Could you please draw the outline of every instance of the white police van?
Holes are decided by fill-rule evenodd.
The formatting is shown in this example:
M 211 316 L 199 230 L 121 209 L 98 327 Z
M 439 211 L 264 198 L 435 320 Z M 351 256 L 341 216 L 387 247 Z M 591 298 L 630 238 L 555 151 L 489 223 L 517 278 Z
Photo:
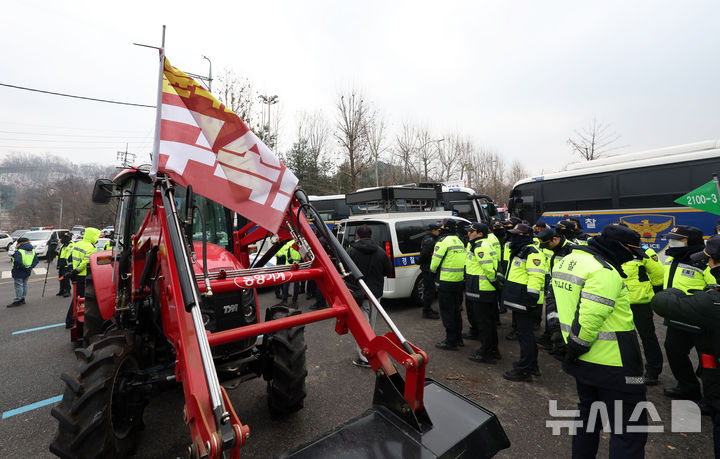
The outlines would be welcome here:
M 450 218 L 456 221 L 461 235 L 463 227 L 471 222 L 467 219 L 453 214 L 457 213 L 450 210 L 437 210 L 435 189 L 400 187 L 386 187 L 359 191 L 346 196 L 346 203 L 365 213 L 351 216 L 341 222 L 338 237 L 346 250 L 356 238 L 358 228 L 363 225 L 369 226 L 372 231 L 372 238 L 385 251 L 393 266 L 392 273 L 386 277 L 383 287 L 383 297 L 388 299 L 409 298 L 422 305 L 423 288 L 419 262 L 421 240 L 428 234 L 428 225 Z

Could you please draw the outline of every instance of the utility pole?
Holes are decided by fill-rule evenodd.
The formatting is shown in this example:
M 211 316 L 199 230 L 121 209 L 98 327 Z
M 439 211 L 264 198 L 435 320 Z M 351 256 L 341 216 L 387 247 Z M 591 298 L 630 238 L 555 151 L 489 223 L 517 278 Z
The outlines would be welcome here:
M 60 197 L 60 202 L 59 217 L 59 221 L 58 228 L 62 228 L 62 222 L 63 204 L 63 199 L 64 198 Z
M 135 162 L 135 154 L 131 153 L 128 153 L 128 145 L 126 142 L 126 148 L 124 152 L 122 151 L 118 151 L 117 154 L 117 160 L 121 161 L 121 166 L 124 167 L 128 167 L 133 163 Z M 127 158 L 131 158 L 130 162 Z

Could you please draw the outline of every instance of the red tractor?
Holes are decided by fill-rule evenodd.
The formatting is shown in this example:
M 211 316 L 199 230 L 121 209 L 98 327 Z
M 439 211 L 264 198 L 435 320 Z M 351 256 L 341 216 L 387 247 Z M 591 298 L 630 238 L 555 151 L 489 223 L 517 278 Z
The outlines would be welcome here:
M 113 196 L 119 198 L 113 250 L 92 254 L 86 281 L 85 297 L 76 301 L 77 324 L 72 338 L 86 346 L 75 350 L 79 365 L 61 376 L 66 386 L 62 402 L 51 411 L 58 422 L 58 432 L 49 450 L 60 457 L 122 457 L 135 452 L 144 409 L 158 389 L 180 382 L 185 394 L 184 420 L 190 430 L 189 458 L 239 457 L 241 447 L 250 438 L 250 428 L 239 420 L 220 381 L 242 382 L 259 376 L 267 381 L 269 410 L 277 416 L 303 409 L 306 387 L 304 324 L 334 318 L 338 335 L 350 331 L 377 374 L 373 407 L 361 417 L 289 454 L 296 457 L 332 456 L 350 450 L 367 451 L 367 445 L 378 446 L 390 456 L 416 456 L 489 457 L 510 444 L 495 415 L 424 376 L 428 355 L 405 339 L 364 284 L 360 273 L 300 189 L 295 194 L 273 245 L 273 235 L 226 208 L 176 184 L 162 175 L 153 183 L 146 171 L 138 168 L 123 171 L 112 181 L 100 178 L 94 187 L 93 201 L 107 204 Z M 261 317 L 255 288 L 313 279 L 331 307 L 306 313 L 281 305 L 269 306 Z M 346 285 L 346 280 L 364 291 L 392 331 L 383 336 L 375 336 Z M 303 259 L 291 265 L 270 266 L 266 264 L 286 241 L 294 240 Z M 405 369 L 403 379 L 394 363 Z M 262 246 L 252 255 L 250 247 Z

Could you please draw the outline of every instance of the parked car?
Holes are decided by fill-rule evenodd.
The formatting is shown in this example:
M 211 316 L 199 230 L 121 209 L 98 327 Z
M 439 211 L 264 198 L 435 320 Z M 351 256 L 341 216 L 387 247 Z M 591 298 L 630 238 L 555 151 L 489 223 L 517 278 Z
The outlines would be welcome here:
M 14 243 L 20 236 L 21 236 L 25 233 L 31 230 L 27 229 L 20 229 L 12 232 L 10 235 L 12 238 Z
M 96 249 L 99 251 L 104 250 L 104 248 L 105 244 L 111 239 L 102 237 L 100 238 L 99 238 L 95 245 Z
M 10 234 L 4 233 L 0 233 L 0 248 L 5 248 L 3 249 L 9 250 L 9 249 L 13 242 L 13 239 Z
M 30 242 L 39 258 L 47 257 L 48 253 L 48 247 L 53 243 L 57 245 L 59 244 L 59 235 L 69 230 L 65 229 L 54 229 L 52 230 L 26 231 L 22 236 L 29 239 Z M 16 249 L 16 240 L 8 249 L 8 253 L 12 256 Z
M 70 231 L 72 242 L 76 242 L 82 240 L 84 233 L 84 229 L 82 230 L 78 230 L 72 229 Z

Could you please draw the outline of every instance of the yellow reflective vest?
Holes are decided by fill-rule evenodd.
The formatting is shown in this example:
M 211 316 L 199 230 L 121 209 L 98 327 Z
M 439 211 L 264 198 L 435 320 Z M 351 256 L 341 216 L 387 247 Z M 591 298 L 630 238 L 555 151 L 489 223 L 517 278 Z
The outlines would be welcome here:
M 557 306 L 562 334 L 572 352 L 579 355 L 578 362 L 562 364 L 565 370 L 586 384 L 632 391 L 644 391 L 643 367 L 630 304 L 630 294 L 617 270 L 601 258 L 584 247 L 577 246 L 570 253 L 554 264 L 552 275 L 552 286 Z
M 543 304 L 546 268 L 546 262 L 544 254 L 533 244 L 529 244 L 509 259 L 503 289 L 503 304 L 508 308 L 518 311 L 527 311 Z
M 631 304 L 649 304 L 654 294 L 653 286 L 662 287 L 664 271 L 662 264 L 658 261 L 658 256 L 653 249 L 649 248 L 645 250 L 648 257 L 641 260 L 635 259 L 623 264 L 622 268 L 627 277 L 623 279 L 629 291 L 629 300 Z
M 438 280 L 441 282 L 463 282 L 464 278 L 465 258 L 465 249 L 462 241 L 456 234 L 448 234 L 441 237 L 435 245 L 430 266 L 430 271 L 434 273 L 439 273 Z

